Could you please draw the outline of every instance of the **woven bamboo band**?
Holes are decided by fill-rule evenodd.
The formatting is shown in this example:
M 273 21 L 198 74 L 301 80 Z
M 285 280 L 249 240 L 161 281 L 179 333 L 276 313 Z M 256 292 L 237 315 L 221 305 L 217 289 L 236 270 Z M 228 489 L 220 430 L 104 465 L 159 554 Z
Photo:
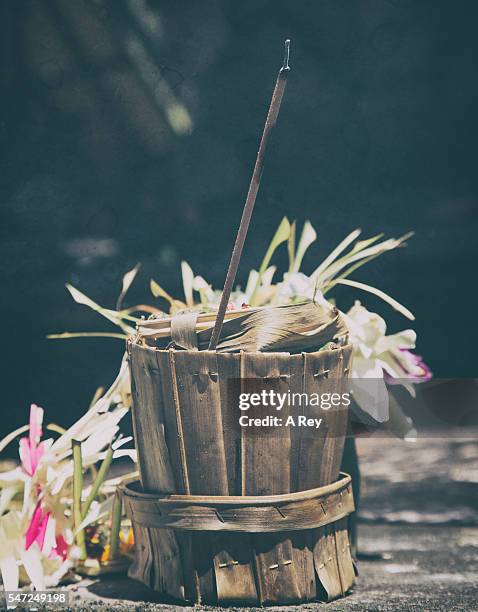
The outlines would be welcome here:
M 334 522 L 345 517 L 354 510 L 354 506 L 351 479 L 349 475 L 342 473 L 340 479 L 333 484 L 309 490 L 281 495 L 256 497 L 169 495 L 152 494 L 142 492 L 138 481 L 123 487 L 124 500 L 126 511 L 130 519 L 143 527 L 188 530 L 243 532 L 276 532 L 302 530 L 320 527 Z

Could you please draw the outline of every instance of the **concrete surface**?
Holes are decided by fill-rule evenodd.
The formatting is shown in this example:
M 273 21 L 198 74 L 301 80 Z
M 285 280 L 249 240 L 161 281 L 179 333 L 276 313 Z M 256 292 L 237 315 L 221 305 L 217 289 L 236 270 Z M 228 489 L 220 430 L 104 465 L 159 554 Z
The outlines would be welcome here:
M 363 475 L 363 495 L 359 536 L 359 549 L 367 558 L 358 561 L 360 574 L 354 589 L 346 598 L 328 604 L 316 603 L 277 609 L 306 610 L 408 611 L 448 611 L 478 610 L 478 431 L 474 430 L 452 438 L 439 432 L 422 438 L 413 445 L 392 439 L 371 439 L 358 441 Z M 127 610 L 164 611 L 185 608 L 169 602 L 159 601 L 155 595 L 127 578 L 85 580 L 70 588 L 73 610 Z M 199 606 L 200 610 L 219 609 Z

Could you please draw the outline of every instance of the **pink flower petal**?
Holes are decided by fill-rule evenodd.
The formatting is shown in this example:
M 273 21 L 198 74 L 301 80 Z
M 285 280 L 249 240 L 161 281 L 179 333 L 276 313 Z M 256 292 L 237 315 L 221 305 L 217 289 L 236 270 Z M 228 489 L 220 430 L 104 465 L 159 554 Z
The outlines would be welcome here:
M 433 374 L 429 367 L 423 362 L 422 357 L 413 353 L 407 349 L 400 349 L 401 353 L 408 358 L 411 364 L 419 373 L 410 371 L 406 371 L 406 361 L 399 361 L 395 358 L 397 365 L 403 369 L 404 373 L 403 378 L 395 379 L 386 372 L 384 372 L 384 377 L 387 383 L 391 385 L 396 384 L 402 384 L 405 380 L 414 384 L 417 384 L 429 381 L 433 376 Z
M 21 438 L 19 442 L 19 448 L 20 456 L 23 468 L 28 475 L 33 476 L 37 468 L 39 462 L 44 452 L 44 444 L 40 440 L 42 435 L 43 409 L 32 403 L 30 410 L 30 417 L 29 434 L 28 438 Z
M 29 526 L 28 526 L 25 538 L 25 549 L 28 550 L 33 543 L 36 542 L 41 550 L 44 544 L 46 531 L 51 512 L 45 511 L 41 508 L 41 502 L 39 501 L 36 506 L 33 513 Z
M 42 517 L 37 534 L 36 541 L 39 546 L 40 550 L 42 550 L 44 545 L 46 531 L 50 516 L 50 512 L 45 512 Z
M 31 476 L 33 475 L 32 459 L 32 455 L 30 449 L 30 443 L 28 438 L 21 438 L 19 442 L 19 452 L 22 465 L 23 468 L 26 473 Z
M 34 510 L 33 514 L 26 532 L 25 541 L 25 549 L 28 550 L 33 542 L 36 540 L 39 529 L 41 522 L 42 517 L 41 502 L 38 502 Z
M 37 446 L 41 438 L 42 434 L 42 426 L 44 410 L 40 407 L 35 404 L 31 404 L 30 411 L 30 417 L 29 438 L 31 447 Z
M 64 561 L 67 557 L 68 551 L 68 545 L 62 534 L 56 536 L 56 546 L 51 550 L 50 557 L 52 558 L 57 557 L 61 557 Z

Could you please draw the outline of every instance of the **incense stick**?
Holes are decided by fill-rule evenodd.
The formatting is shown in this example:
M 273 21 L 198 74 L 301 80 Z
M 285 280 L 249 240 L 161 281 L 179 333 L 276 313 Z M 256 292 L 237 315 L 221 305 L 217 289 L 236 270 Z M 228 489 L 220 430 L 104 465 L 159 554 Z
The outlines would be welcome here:
M 276 123 L 286 85 L 289 69 L 289 54 L 290 40 L 286 40 L 285 45 L 283 65 L 279 71 L 274 89 L 261 140 L 240 223 L 230 261 L 214 328 L 208 349 L 215 350 L 218 343 L 227 307 L 239 264 L 257 195 L 259 189 L 267 145 L 273 128 Z

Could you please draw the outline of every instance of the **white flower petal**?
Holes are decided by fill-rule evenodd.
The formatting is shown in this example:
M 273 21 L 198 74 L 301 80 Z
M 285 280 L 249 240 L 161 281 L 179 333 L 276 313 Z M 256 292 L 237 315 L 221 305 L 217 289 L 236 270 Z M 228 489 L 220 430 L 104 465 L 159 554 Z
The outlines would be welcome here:
M 56 521 L 54 517 L 50 515 L 47 525 L 42 551 L 43 557 L 48 557 L 51 551 L 56 545 L 56 539 L 55 535 L 56 527 Z
M 112 446 L 113 450 L 115 450 L 119 448 L 133 439 L 133 437 L 131 436 L 126 436 L 128 437 L 121 438 L 116 441 Z
M 36 542 L 34 542 L 27 551 L 20 549 L 20 557 L 25 570 L 35 589 L 40 591 L 45 590 L 45 578 L 41 558 L 41 553 Z
M 16 557 L 12 554 L 4 554 L 0 556 L 0 569 L 4 591 L 13 591 L 18 589 L 19 579 L 19 569 Z
M 78 530 L 83 529 L 90 524 L 111 513 L 113 501 L 114 496 L 112 495 L 100 503 L 96 501 L 92 502 L 90 509 L 85 518 L 79 525 Z
M 382 378 L 370 378 L 366 379 L 360 378 L 354 378 L 350 380 L 350 386 L 352 395 L 359 408 L 377 422 L 380 423 L 386 422 L 389 418 L 389 397 L 387 388 Z
M 355 357 L 352 361 L 352 378 L 383 378 L 383 371 L 380 362 L 376 359 L 366 359 L 362 357 Z

